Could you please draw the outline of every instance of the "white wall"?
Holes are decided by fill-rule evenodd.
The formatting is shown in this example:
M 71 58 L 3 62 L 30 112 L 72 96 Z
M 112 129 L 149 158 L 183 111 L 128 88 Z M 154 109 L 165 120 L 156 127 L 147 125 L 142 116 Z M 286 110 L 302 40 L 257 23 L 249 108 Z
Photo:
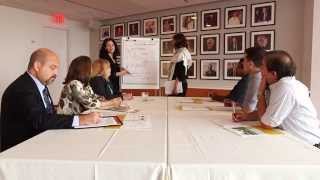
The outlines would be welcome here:
M 64 25 L 56 25 L 52 23 L 50 16 L 8 7 L 4 6 L 0 6 L 0 50 L 1 54 L 0 79 L 0 94 L 1 98 L 6 87 L 20 75 L 26 71 L 27 66 L 31 53 L 38 48 L 43 47 L 43 27 L 52 27 L 68 30 L 68 58 L 69 62 L 74 58 L 80 55 L 90 55 L 90 33 L 89 28 L 78 22 L 66 19 Z
M 318 113 L 318 117 L 319 117 L 320 111 L 320 92 L 319 94 L 320 87 L 320 83 L 319 79 L 320 75 L 319 69 L 320 65 L 319 57 L 320 59 L 320 33 L 319 35 L 320 29 L 320 18 L 319 20 L 320 14 L 320 1 L 318 0 L 314 0 L 313 5 L 313 24 L 312 33 L 312 51 L 311 55 L 312 59 L 311 64 L 311 97 L 314 104 L 316 108 Z
M 103 24 L 110 25 L 118 23 L 125 23 L 125 30 L 127 30 L 127 22 L 138 20 L 141 20 L 153 17 L 160 17 L 170 15 L 177 15 L 177 20 L 179 23 L 179 15 L 188 12 L 198 12 L 198 18 L 203 10 L 221 8 L 221 28 L 217 30 L 205 31 L 198 30 L 197 32 L 186 33 L 186 36 L 197 36 L 198 40 L 197 49 L 198 47 L 198 55 L 192 57 L 198 61 L 197 80 L 188 80 L 189 87 L 209 88 L 220 89 L 227 89 L 232 88 L 236 81 L 223 80 L 223 74 L 221 70 L 220 76 L 220 80 L 200 80 L 200 59 L 220 59 L 220 67 L 222 70 L 223 59 L 236 58 L 243 57 L 243 54 L 235 55 L 224 55 L 223 48 L 224 41 L 223 40 L 224 33 L 237 32 L 246 32 L 246 47 L 249 47 L 250 43 L 250 32 L 253 31 L 270 30 L 275 29 L 275 48 L 285 50 L 289 52 L 298 65 L 297 74 L 297 78 L 308 85 L 309 76 L 303 73 L 309 66 L 303 58 L 303 50 L 304 32 L 304 0 L 274 0 L 276 4 L 276 24 L 268 26 L 251 27 L 250 22 L 251 14 L 251 5 L 258 3 L 273 1 L 273 0 L 254 0 L 249 1 L 245 0 L 232 0 L 228 1 L 220 1 L 204 4 L 186 7 L 141 14 L 120 18 L 103 21 Z M 247 22 L 245 28 L 239 28 L 227 29 L 223 28 L 224 24 L 224 12 L 226 7 L 239 6 L 242 5 L 247 5 Z M 217 55 L 200 55 L 200 41 L 199 39 L 201 34 L 215 34 L 220 33 L 220 53 Z M 100 45 L 99 35 L 99 31 L 91 32 L 91 55 L 97 58 Z M 171 38 L 172 35 L 160 35 L 161 38 Z M 160 60 L 167 60 L 171 57 L 160 57 Z M 161 78 L 161 85 L 165 81 Z M 200 25 L 198 21 L 198 29 Z

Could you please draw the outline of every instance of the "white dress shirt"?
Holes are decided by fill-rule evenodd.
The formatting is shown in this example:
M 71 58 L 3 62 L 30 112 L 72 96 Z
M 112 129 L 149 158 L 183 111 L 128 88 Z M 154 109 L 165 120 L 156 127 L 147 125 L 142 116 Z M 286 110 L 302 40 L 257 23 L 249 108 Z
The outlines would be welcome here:
M 294 77 L 284 77 L 274 84 L 270 85 L 271 94 L 269 104 L 264 115 L 262 116 L 261 120 L 263 123 L 272 127 L 279 127 L 287 131 L 293 135 L 313 145 L 319 143 L 320 143 L 320 129 L 319 127 L 320 123 L 317 117 L 317 113 L 313 105 L 309 96 L 308 88 Z

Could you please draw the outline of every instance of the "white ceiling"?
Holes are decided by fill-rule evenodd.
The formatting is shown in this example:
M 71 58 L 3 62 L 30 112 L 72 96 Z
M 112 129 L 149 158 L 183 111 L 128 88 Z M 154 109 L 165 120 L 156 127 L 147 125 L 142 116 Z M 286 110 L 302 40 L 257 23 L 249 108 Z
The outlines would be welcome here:
M 0 0 L 0 5 L 3 5 L 45 14 L 62 13 L 68 18 L 85 22 L 102 20 L 133 15 L 134 14 L 138 14 L 155 11 L 174 8 L 194 5 L 199 4 L 212 2 L 221 0 Z

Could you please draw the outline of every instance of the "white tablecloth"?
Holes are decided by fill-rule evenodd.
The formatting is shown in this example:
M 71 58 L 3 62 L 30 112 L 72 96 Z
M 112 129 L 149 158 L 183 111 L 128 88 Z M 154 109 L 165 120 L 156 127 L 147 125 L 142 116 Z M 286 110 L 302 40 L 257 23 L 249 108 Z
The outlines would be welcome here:
M 176 107 L 183 99 L 175 98 L 169 98 L 168 109 L 168 132 L 169 136 L 168 145 L 168 165 L 170 169 L 172 180 L 271 180 L 320 180 L 320 150 L 312 146 L 305 144 L 293 137 L 287 134 L 281 135 L 265 135 L 250 137 L 242 137 L 227 130 L 221 127 L 223 125 L 232 124 L 231 117 L 231 111 L 185 111 L 177 110 Z M 204 104 L 212 106 L 221 106 L 222 104 L 208 102 Z
M 0 180 L 102 180 L 106 179 L 111 180 L 117 180 L 121 179 L 132 180 L 140 180 L 144 179 L 153 180 L 165 179 L 165 174 L 167 158 L 166 154 L 167 150 L 166 144 L 167 136 L 167 99 L 152 97 L 146 102 L 142 102 L 141 99 L 136 97 L 130 104 L 141 111 L 151 123 L 151 127 L 143 129 L 130 129 L 122 128 L 118 129 L 98 128 L 87 129 L 55 130 L 47 131 L 0 154 Z
M 150 97 L 148 102 L 143 102 L 139 97 L 129 103 L 142 111 L 151 123 L 150 127 L 140 129 L 128 128 L 115 129 L 103 128 L 63 130 L 56 130 L 48 131 L 0 154 L 0 180 L 122 180 L 162 180 L 166 179 L 179 180 L 294 180 L 320 180 L 320 150 L 304 143 L 287 134 L 273 136 L 267 135 L 244 138 L 221 127 L 232 123 L 231 118 L 231 111 L 181 111 L 175 107 L 182 101 L 190 101 L 190 98 L 158 97 Z M 198 106 L 221 106 L 221 104 L 209 102 L 194 105 Z

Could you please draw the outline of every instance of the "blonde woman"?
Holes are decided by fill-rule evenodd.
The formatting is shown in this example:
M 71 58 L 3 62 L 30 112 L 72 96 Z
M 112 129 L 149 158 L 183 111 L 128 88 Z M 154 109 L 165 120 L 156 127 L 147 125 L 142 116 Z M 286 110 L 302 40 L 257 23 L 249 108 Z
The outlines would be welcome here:
M 109 78 L 111 74 L 111 66 L 109 62 L 105 60 L 101 59 L 95 60 L 92 66 L 92 77 L 90 81 L 90 85 L 95 93 L 107 99 L 113 99 L 118 98 L 123 96 L 120 92 L 114 90 L 113 84 L 110 82 Z M 127 100 L 132 98 L 131 94 L 126 94 L 123 98 Z

